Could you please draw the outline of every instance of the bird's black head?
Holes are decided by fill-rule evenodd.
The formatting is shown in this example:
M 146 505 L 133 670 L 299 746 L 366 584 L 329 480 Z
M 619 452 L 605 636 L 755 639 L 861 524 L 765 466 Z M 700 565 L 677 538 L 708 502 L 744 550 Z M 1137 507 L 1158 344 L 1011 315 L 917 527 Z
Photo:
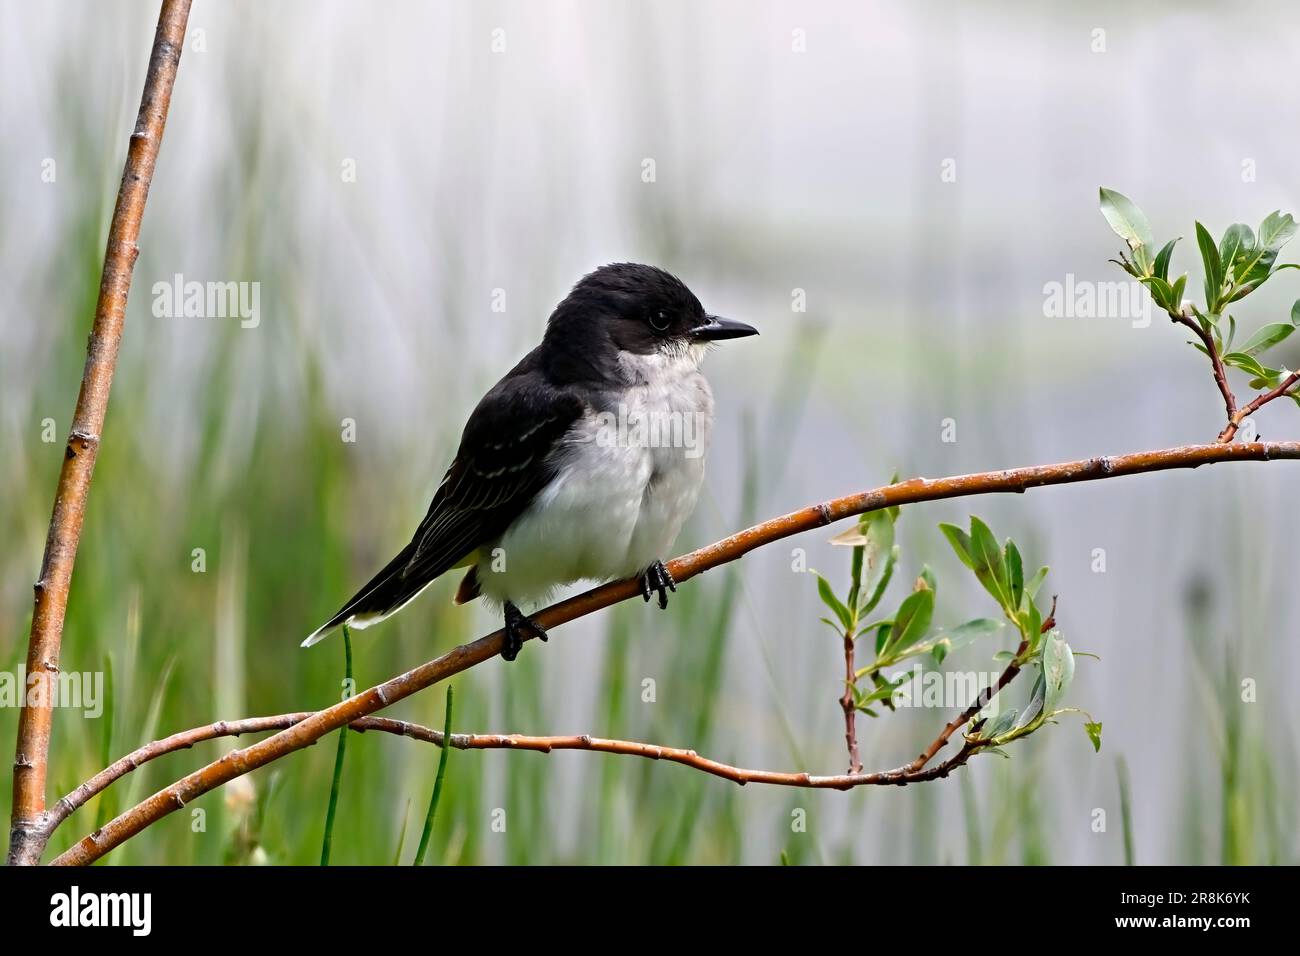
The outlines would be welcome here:
M 692 347 L 715 341 L 757 334 L 757 330 L 746 324 L 709 315 L 694 294 L 676 277 L 660 268 L 634 263 L 617 263 L 603 266 L 582 278 L 555 310 L 548 323 L 545 342 L 553 351 L 584 352 L 600 363 L 599 355 L 614 359 L 620 352 L 636 356 L 691 354 Z

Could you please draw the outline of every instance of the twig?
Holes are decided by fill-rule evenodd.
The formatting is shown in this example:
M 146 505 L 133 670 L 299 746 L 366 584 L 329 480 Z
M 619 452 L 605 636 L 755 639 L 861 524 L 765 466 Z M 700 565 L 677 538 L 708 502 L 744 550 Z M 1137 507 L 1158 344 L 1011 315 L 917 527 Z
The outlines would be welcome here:
M 909 771 L 919 771 L 946 745 L 952 734 L 968 723 L 1002 690 L 1017 676 L 1021 668 L 1020 660 L 1028 648 L 1028 640 L 1022 640 L 1011 661 L 994 684 L 981 691 L 973 702 L 955 718 L 946 725 L 939 735 L 917 758 L 906 766 Z M 1054 595 L 1050 612 L 1041 625 L 1041 633 L 1046 633 L 1055 627 L 1057 600 Z
M 846 744 L 850 760 L 849 773 L 860 773 L 864 767 L 861 762 L 856 732 L 856 717 L 857 709 L 853 691 L 856 684 L 855 649 L 855 636 L 852 629 L 846 629 L 844 635 L 845 677 L 845 691 L 839 702 L 844 714 Z
M 749 783 L 843 790 L 870 785 L 903 785 L 937 779 L 964 763 L 982 745 L 973 743 L 958 760 L 948 760 L 942 773 L 933 769 L 920 774 L 910 766 L 885 771 L 829 775 L 745 769 L 703 757 L 693 750 L 634 741 L 602 738 L 590 735 L 448 734 L 416 723 L 383 717 L 370 716 L 357 719 L 347 726 L 354 732 L 381 732 L 425 742 L 441 748 L 447 745 L 458 750 L 506 749 L 546 753 L 559 750 L 598 752 L 678 763 L 743 785 Z M 290 728 L 314 716 L 316 712 L 301 712 L 231 721 L 223 721 L 195 728 L 144 745 L 73 791 L 56 806 L 60 821 L 108 787 L 113 782 L 147 762 L 206 740 Z
M 191 0 L 163 0 L 136 124 L 130 139 L 123 174 L 108 237 L 103 270 L 81 386 L 64 455 L 39 578 L 35 585 L 35 599 L 25 670 L 37 688 L 46 688 L 58 673 L 62 635 L 71 580 L 118 353 L 133 270 L 139 249 L 137 240 L 164 128 L 184 39 Z M 36 863 L 43 848 L 42 831 L 52 715 L 52 693 L 41 692 L 25 702 L 19 720 L 14 762 L 11 832 L 8 860 L 11 865 Z
M 762 523 L 669 562 L 668 569 L 679 583 L 739 558 L 758 547 L 871 510 L 928 501 L 994 493 L 1020 493 L 1034 487 L 1104 479 L 1237 460 L 1300 459 L 1300 441 L 1198 445 L 937 479 L 917 478 L 817 504 Z M 501 653 L 504 634 L 499 630 L 308 717 L 272 737 L 229 754 L 164 788 L 86 837 L 53 861 L 60 864 L 88 864 L 155 822 L 217 786 L 311 744 L 326 734 Z M 640 594 L 637 581 L 625 580 L 600 586 L 540 611 L 533 618 L 548 630 Z M 944 775 L 969 753 L 964 751 L 923 774 Z M 767 772 L 759 771 L 750 779 L 768 783 Z M 809 778 L 843 783 L 845 778 Z
M 1228 424 L 1218 438 L 1219 442 L 1228 442 L 1233 440 L 1242 422 L 1264 405 L 1288 394 L 1291 390 L 1300 380 L 1300 371 L 1296 371 L 1289 374 L 1276 388 L 1261 394 L 1231 417 Z
M 1244 407 L 1238 409 L 1236 397 L 1230 387 L 1219 350 L 1213 336 L 1193 318 L 1181 312 L 1169 312 L 1172 322 L 1186 326 L 1198 336 L 1211 361 L 1215 381 L 1224 400 L 1227 417 L 1227 423 L 1216 439 L 1220 443 L 1228 443 L 1233 441 L 1242 423 L 1251 415 L 1267 404 L 1288 394 L 1300 379 L 1300 371 L 1291 372 L 1276 388 L 1259 395 Z
M 1201 340 L 1211 361 L 1215 381 L 1224 400 L 1228 420 L 1231 424 L 1237 414 L 1236 398 L 1229 385 L 1224 367 L 1216 344 L 1212 335 L 1195 320 L 1182 312 L 1169 312 L 1171 320 L 1192 330 Z M 1226 439 L 1220 434 L 1219 441 L 1227 441 L 1231 438 Z

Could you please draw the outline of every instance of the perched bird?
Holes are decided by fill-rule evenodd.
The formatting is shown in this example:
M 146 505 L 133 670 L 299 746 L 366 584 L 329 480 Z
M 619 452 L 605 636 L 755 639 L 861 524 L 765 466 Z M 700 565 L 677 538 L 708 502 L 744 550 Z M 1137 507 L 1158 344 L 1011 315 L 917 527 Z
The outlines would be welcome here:
M 602 267 L 581 279 L 551 315 L 542 341 L 482 398 L 466 424 L 457 454 L 411 541 L 343 607 L 302 643 L 309 647 L 342 623 L 359 630 L 393 615 L 448 569 L 468 567 L 455 598 L 459 604 L 481 596 L 503 607 L 506 640 L 502 656 L 513 661 L 528 633 L 545 640 L 545 630 L 521 612 L 518 605 L 545 600 L 556 587 L 577 581 L 639 577 L 646 602 L 656 593 L 662 609 L 676 585 L 662 561 L 696 503 L 714 411 L 711 389 L 698 367 L 711 342 L 758 334 L 750 325 L 707 314 L 694 294 L 676 276 L 652 266 L 620 262 Z

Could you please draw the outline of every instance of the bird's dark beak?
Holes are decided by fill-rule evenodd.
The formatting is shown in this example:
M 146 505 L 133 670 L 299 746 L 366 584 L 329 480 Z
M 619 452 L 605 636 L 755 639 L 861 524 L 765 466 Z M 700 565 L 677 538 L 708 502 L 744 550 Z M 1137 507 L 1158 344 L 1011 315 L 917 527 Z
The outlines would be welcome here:
M 690 331 L 690 337 L 696 341 L 714 341 L 744 337 L 758 334 L 758 330 L 746 323 L 714 316 L 706 316 L 703 324 L 697 326 Z

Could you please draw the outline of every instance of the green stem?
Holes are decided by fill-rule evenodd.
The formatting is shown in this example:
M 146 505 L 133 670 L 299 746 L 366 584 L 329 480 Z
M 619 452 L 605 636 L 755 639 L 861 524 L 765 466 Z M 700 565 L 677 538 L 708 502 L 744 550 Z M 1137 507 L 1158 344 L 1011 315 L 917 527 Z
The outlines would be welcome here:
M 339 729 L 339 735 L 321 853 L 321 866 L 329 866 L 333 830 L 339 795 L 346 748 L 346 741 L 348 729 L 346 725 Z M 352 696 L 353 680 L 352 646 L 350 636 L 350 628 L 345 623 L 342 628 L 345 653 L 346 696 Z
M 447 689 L 443 741 L 435 782 L 422 833 L 413 865 L 418 866 L 422 865 L 430 842 L 433 824 L 443 785 L 449 755 L 451 747 L 452 732 L 453 690 L 450 684 Z

